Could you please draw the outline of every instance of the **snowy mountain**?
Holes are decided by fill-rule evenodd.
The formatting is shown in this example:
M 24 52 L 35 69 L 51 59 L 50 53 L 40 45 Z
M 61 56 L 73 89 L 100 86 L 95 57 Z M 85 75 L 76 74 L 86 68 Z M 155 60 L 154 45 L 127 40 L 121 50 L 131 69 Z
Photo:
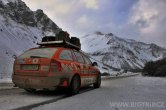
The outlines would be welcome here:
M 25 3 L 20 0 L 0 0 L 0 79 L 2 78 L 11 77 L 13 61 L 15 56 L 32 47 L 36 47 L 36 42 L 41 40 L 41 36 L 42 37 L 49 34 L 54 34 L 54 35 L 59 31 L 61 30 L 57 25 L 44 14 L 42 10 L 32 11 L 27 7 Z
M 92 57 L 97 60 L 107 65 L 102 66 L 100 62 L 100 66 L 103 68 L 110 66 L 113 70 L 118 69 L 132 70 L 141 69 L 144 65 L 147 62 L 153 60 L 157 60 L 161 58 L 166 57 L 166 49 L 160 47 L 154 44 L 147 44 L 142 42 L 138 42 L 134 40 L 127 39 L 123 39 L 118 37 L 111 33 L 107 34 L 103 34 L 102 32 L 94 32 L 96 33 L 89 34 L 81 38 L 82 44 L 82 49 L 86 52 Z
M 61 30 L 57 25 L 44 14 L 42 10 L 32 11 L 27 7 L 25 3 L 20 0 L 0 0 L 0 79 L 5 78 L 11 77 L 14 57 L 20 54 L 24 51 L 30 48 L 35 47 L 37 42 L 40 41 L 43 36 L 48 35 L 54 35 Z M 146 44 L 141 42 L 133 41 L 135 40 L 124 39 L 117 37 L 111 33 L 107 34 L 104 34 L 100 32 L 94 32 L 96 33 L 89 34 L 81 38 L 82 45 L 82 49 L 90 55 L 90 56 L 98 61 L 101 71 L 106 71 L 124 69 L 130 70 L 137 69 L 141 69 L 147 61 L 160 59 L 161 58 L 166 57 L 166 49 L 160 47 L 154 44 Z

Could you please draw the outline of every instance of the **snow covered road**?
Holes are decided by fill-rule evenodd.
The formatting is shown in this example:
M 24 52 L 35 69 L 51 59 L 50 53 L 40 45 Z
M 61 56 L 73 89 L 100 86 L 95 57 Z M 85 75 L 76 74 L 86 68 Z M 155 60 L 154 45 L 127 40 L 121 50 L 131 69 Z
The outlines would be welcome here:
M 68 97 L 63 93 L 53 92 L 40 92 L 33 94 L 28 93 L 21 89 L 12 89 L 0 90 L 0 110 L 12 109 L 21 110 L 27 110 L 31 109 L 36 110 L 166 110 L 166 78 L 143 77 L 140 75 L 137 76 L 129 77 L 114 79 L 110 79 L 102 80 L 102 84 L 101 88 L 97 89 L 93 89 L 93 87 L 91 87 L 85 88 L 81 90 L 80 94 L 74 96 Z
M 21 108 L 25 106 L 30 107 L 28 106 L 36 104 L 44 102 L 46 103 L 50 101 L 54 101 L 53 102 L 57 99 L 59 99 L 64 96 L 64 94 L 49 92 L 50 93 L 43 92 L 33 93 L 35 94 L 31 93 L 28 93 L 21 89 L 16 88 L 14 89 L 8 89 L 0 90 L 0 110 L 6 110 L 10 109 Z

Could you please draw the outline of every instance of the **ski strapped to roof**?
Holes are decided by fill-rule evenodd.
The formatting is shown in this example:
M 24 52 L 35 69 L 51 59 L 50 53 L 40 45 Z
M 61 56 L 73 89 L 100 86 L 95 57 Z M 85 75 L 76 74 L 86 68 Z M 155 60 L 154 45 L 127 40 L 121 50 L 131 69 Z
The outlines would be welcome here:
M 37 45 L 44 46 L 50 46 L 63 47 L 70 48 L 78 50 L 82 49 L 80 47 L 73 44 L 64 40 L 59 40 L 61 41 L 53 41 L 43 42 L 37 43 Z

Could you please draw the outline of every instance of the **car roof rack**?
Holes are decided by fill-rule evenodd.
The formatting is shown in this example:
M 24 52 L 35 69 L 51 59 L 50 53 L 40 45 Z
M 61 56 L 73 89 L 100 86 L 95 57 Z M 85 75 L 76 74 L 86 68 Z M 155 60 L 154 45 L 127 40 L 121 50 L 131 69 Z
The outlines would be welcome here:
M 39 47 L 47 47 L 51 46 L 58 47 L 64 47 L 78 50 L 78 51 L 82 49 L 80 47 L 73 44 L 64 40 L 59 40 L 61 41 L 55 41 L 41 42 L 36 44 L 41 46 Z

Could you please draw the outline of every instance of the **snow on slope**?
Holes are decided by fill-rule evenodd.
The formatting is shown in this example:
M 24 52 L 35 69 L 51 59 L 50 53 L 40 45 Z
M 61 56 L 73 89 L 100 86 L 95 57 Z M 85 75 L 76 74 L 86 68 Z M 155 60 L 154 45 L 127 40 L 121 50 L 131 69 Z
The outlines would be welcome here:
M 42 40 L 40 39 L 45 35 L 51 34 L 55 34 L 61 30 L 57 25 L 44 14 L 42 10 L 38 10 L 34 12 L 29 9 L 23 1 L 19 0 L 0 0 L 0 78 L 4 78 L 11 77 L 13 61 L 15 56 L 32 47 L 36 47 L 36 42 Z M 156 60 L 166 56 L 166 50 L 154 44 L 147 44 L 131 40 L 119 38 L 112 34 L 113 33 L 105 34 L 99 32 L 95 32 L 95 33 L 87 35 L 81 38 L 82 45 L 82 49 L 90 54 L 94 58 L 101 61 L 106 65 L 99 63 L 100 69 L 103 71 L 109 71 L 113 69 L 135 69 L 142 68 L 145 62 L 152 60 Z M 111 66 L 108 68 L 106 67 Z
M 9 73 L 11 74 L 12 70 L 12 63 L 14 59 L 14 56 L 20 54 L 24 51 L 30 48 L 35 46 L 36 44 L 36 37 L 34 36 L 40 36 L 42 35 L 42 31 L 36 28 L 33 28 L 28 26 L 24 26 L 13 21 L 5 22 L 2 16 L 0 16 L 0 30 L 1 28 L 0 35 L 0 49 L 1 47 L 0 53 L 1 57 L 0 58 L 0 72 L 4 75 L 0 77 L 6 77 L 10 76 Z M 37 38 L 38 40 L 41 38 Z
M 41 37 L 45 36 L 47 34 L 55 34 L 60 30 L 56 24 L 52 21 L 44 14 L 42 10 L 38 10 L 34 12 L 29 9 L 25 4 L 25 3 L 20 0 L 0 0 L 0 79 L 5 78 L 11 77 L 14 58 L 16 56 L 20 54 L 24 51 L 30 48 L 35 47 L 37 42 L 41 40 Z
M 89 34 L 81 38 L 82 45 L 82 49 L 89 54 L 94 58 L 114 68 L 120 69 L 133 70 L 137 69 L 141 69 L 147 61 L 156 60 L 161 58 L 166 57 L 166 49 L 164 49 L 154 44 L 147 44 L 133 40 L 128 39 L 124 39 L 117 37 L 111 33 L 107 34 L 104 34 L 100 32 L 94 32 L 96 33 Z
M 4 3 L 2 4 L 6 4 L 10 2 L 14 2 L 13 3 L 17 1 L 18 0 L 0 0 Z

